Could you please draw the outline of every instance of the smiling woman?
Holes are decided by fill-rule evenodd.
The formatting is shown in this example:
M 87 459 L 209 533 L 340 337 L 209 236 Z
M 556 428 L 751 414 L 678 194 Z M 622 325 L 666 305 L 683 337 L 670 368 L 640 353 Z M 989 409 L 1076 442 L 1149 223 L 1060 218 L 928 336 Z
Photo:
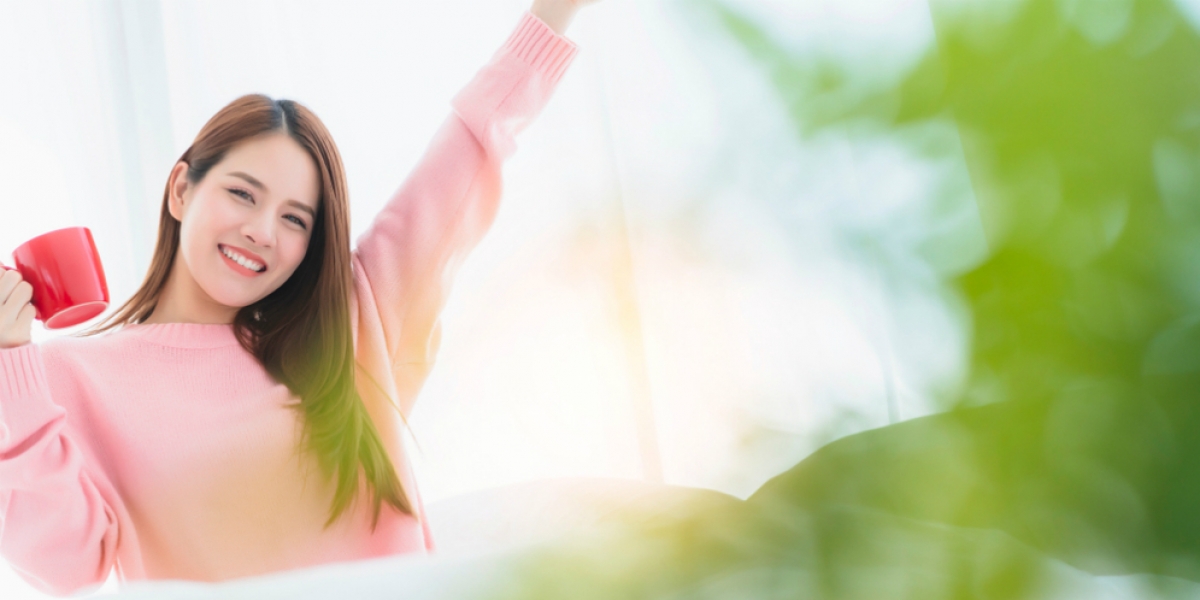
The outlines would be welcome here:
M 221 580 L 327 563 L 436 549 L 402 440 L 407 418 L 438 351 L 440 314 L 458 267 L 491 226 L 501 195 L 501 165 L 515 150 L 515 136 L 541 112 L 578 50 L 561 32 L 580 3 L 573 0 L 538 0 L 491 59 L 452 101 L 453 108 L 412 173 L 351 248 L 347 184 L 339 151 L 322 122 L 301 103 L 258 94 L 242 95 L 213 115 L 174 164 L 164 189 L 153 261 L 139 289 L 105 321 L 82 334 L 0 348 L 0 521 L 5 536 L 0 552 L 21 576 L 41 590 L 63 596 L 99 586 L 115 568 L 122 582 L 145 579 Z M 0 328 L 17 328 L 10 317 L 10 291 L 0 288 Z
M 406 515 L 414 512 L 374 426 L 353 386 L 354 352 L 349 324 L 350 286 L 348 232 L 346 185 L 338 150 L 326 128 L 313 113 L 298 103 L 253 93 L 231 102 L 208 122 L 172 170 L 164 193 L 158 243 L 150 273 L 139 291 L 106 322 L 84 334 L 92 335 L 124 325 L 188 324 L 233 325 L 239 341 L 273 377 L 304 401 L 291 408 L 302 410 L 308 447 L 319 458 L 325 475 L 339 478 L 329 526 L 355 497 L 359 467 L 365 468 L 377 496 L 371 528 L 375 528 L 383 500 Z M 254 194 L 238 186 L 256 187 Z M 310 210 L 298 212 L 296 202 Z
M 202 323 L 230 323 L 239 309 L 259 302 L 289 279 L 305 257 L 316 220 L 322 182 L 311 154 L 302 144 L 308 139 L 330 139 L 326 131 L 322 137 L 313 132 L 288 135 L 284 101 L 277 101 L 280 131 L 256 134 L 253 138 L 228 139 L 223 142 L 237 146 L 213 149 L 224 157 L 206 173 L 182 160 L 172 169 L 164 202 L 171 218 L 180 223 L 179 247 L 165 285 L 150 314 L 142 323 L 186 322 L 190 318 Z M 249 110 L 250 101 L 263 105 L 256 110 L 267 111 L 270 99 L 253 97 L 232 103 L 228 119 L 253 117 L 235 112 Z M 208 129 L 219 127 L 245 134 L 257 128 L 243 128 L 238 122 L 217 122 Z M 203 159 L 192 159 L 202 165 Z

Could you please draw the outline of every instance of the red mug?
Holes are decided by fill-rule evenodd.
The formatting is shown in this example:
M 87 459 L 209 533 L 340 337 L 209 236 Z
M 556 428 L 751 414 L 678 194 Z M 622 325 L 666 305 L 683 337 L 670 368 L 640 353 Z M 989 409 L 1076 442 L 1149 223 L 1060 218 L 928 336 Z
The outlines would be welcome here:
M 32 303 L 36 310 L 36 317 L 48 329 L 60 329 L 82 323 L 103 312 L 109 305 L 109 294 L 103 268 L 90 230 L 85 227 L 71 227 L 52 231 L 33 238 L 17 248 L 12 254 L 15 268 L 33 288 Z M 0 268 L 9 269 L 13 268 L 0 263 Z

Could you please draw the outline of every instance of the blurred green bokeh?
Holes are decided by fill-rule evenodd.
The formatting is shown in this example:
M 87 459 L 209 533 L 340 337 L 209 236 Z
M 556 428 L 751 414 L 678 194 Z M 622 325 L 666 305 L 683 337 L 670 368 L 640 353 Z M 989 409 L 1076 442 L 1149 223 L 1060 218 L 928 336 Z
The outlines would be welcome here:
M 857 81 L 854 64 L 790 57 L 749 21 L 727 6 L 710 3 L 745 49 L 768 68 L 802 135 L 870 124 L 901 141 L 912 124 L 942 120 L 956 126 L 988 246 L 986 261 L 947 280 L 967 297 L 972 317 L 969 384 L 948 414 L 854 436 L 810 457 L 808 470 L 799 469 L 763 490 L 813 508 L 834 503 L 864 505 L 930 521 L 1003 530 L 1055 557 L 1096 573 L 1152 572 L 1195 577 L 1200 540 L 1198 426 L 1200 259 L 1200 37 L 1175 4 L 1164 0 L 935 2 L 930 7 L 938 42 L 905 77 L 873 87 L 842 88 L 838 82 Z M 933 159 L 942 148 L 912 145 Z
M 984 257 L 964 267 L 956 258 L 968 248 L 931 242 L 918 250 L 935 269 L 966 299 L 972 319 L 968 384 L 945 402 L 947 411 L 834 441 L 764 487 L 742 506 L 684 510 L 677 522 L 631 525 L 631 534 L 534 567 L 542 576 L 534 588 L 550 596 L 563 576 L 592 583 L 590 597 L 746 597 L 925 598 L 1091 597 L 1094 575 L 1150 574 L 1200 580 L 1200 215 L 1200 37 L 1177 5 L 1167 0 L 933 0 L 929 6 L 937 41 L 908 72 L 873 78 L 874 65 L 788 50 L 753 18 L 728 3 L 704 0 L 689 5 L 719 22 L 723 31 L 768 74 L 798 137 L 869 131 L 933 162 L 960 153 L 988 244 Z M 960 144 L 933 143 L 915 131 L 939 122 L 957 132 Z M 1147 592 L 1165 596 L 1184 587 L 1166 585 Z

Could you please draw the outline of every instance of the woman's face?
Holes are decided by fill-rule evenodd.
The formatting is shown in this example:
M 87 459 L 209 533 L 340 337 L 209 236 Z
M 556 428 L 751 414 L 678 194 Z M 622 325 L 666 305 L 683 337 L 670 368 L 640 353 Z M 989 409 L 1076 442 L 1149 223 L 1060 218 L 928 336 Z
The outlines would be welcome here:
M 227 307 L 240 308 L 260 300 L 285 283 L 305 257 L 318 209 L 319 181 L 316 166 L 306 151 L 286 134 L 278 133 L 250 139 L 236 146 L 195 186 L 186 180 L 186 163 L 178 162 L 172 174 L 172 190 L 169 205 L 171 214 L 181 222 L 180 250 L 176 265 L 185 267 L 192 281 L 185 284 L 196 295 L 207 295 L 185 303 L 197 310 Z M 246 268 L 237 262 L 253 261 Z M 227 254 L 241 255 L 231 259 Z

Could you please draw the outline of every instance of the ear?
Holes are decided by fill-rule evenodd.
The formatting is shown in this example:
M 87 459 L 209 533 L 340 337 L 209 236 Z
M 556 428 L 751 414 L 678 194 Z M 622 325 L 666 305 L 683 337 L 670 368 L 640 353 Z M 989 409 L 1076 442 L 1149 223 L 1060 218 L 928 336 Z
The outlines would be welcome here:
M 171 215 L 178 221 L 182 221 L 184 199 L 184 195 L 188 188 L 188 181 L 186 175 L 189 165 L 183 161 L 179 161 L 173 168 L 169 176 L 168 183 L 168 209 Z

